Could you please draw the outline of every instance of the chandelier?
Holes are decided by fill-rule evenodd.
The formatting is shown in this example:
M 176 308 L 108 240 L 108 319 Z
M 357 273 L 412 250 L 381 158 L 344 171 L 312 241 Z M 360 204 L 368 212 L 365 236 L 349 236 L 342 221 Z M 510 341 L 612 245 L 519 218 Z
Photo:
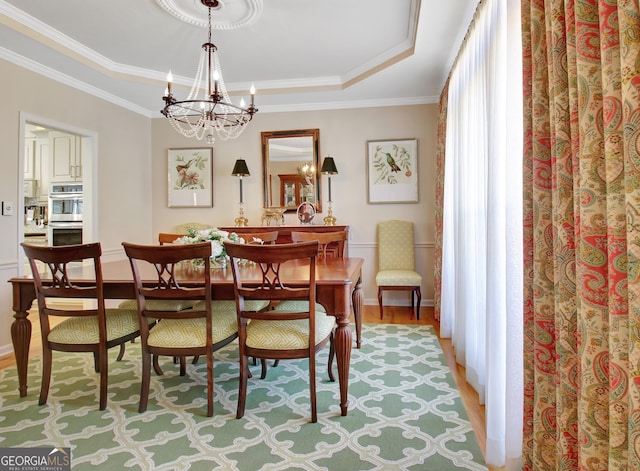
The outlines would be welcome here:
M 219 0 L 200 0 L 203 5 L 208 8 L 208 41 L 202 45 L 200 60 L 193 85 L 189 94 L 184 100 L 178 100 L 173 96 L 171 88 L 172 76 L 170 71 L 167 78 L 167 88 L 163 97 L 165 105 L 161 112 L 164 116 L 168 118 L 174 129 L 184 136 L 190 138 L 194 137 L 210 144 L 214 143 L 216 135 L 223 140 L 238 138 L 258 110 L 254 105 L 255 89 L 252 84 L 250 91 L 251 101 L 250 106 L 246 107 L 243 98 L 238 106 L 232 103 L 227 92 L 222 75 L 217 52 L 217 48 L 211 41 L 212 32 L 211 19 L 211 9 L 219 6 Z
M 312 162 L 306 162 L 301 166 L 297 167 L 298 174 L 302 177 L 307 179 L 312 178 L 315 176 L 315 167 Z

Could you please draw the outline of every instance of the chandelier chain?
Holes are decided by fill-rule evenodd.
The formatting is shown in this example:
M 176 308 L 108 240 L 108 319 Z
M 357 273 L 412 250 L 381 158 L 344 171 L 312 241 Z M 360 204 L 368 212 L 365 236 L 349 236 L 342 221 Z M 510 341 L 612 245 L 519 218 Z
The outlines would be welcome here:
M 239 106 L 232 103 L 226 88 L 222 74 L 217 53 L 217 48 L 212 42 L 212 34 L 211 3 L 202 0 L 203 5 L 208 6 L 208 42 L 202 45 L 200 60 L 192 87 L 186 100 L 177 100 L 173 95 L 171 89 L 171 72 L 169 75 L 167 89 L 163 98 L 165 105 L 161 113 L 169 119 L 173 128 L 186 137 L 194 137 L 200 140 L 206 139 L 207 143 L 213 144 L 215 140 L 215 135 L 223 140 L 237 138 L 243 131 L 258 110 L 254 105 L 255 90 L 252 85 L 250 92 L 251 98 L 251 104 L 246 108 L 243 99 Z M 206 72 L 206 78 L 202 76 Z

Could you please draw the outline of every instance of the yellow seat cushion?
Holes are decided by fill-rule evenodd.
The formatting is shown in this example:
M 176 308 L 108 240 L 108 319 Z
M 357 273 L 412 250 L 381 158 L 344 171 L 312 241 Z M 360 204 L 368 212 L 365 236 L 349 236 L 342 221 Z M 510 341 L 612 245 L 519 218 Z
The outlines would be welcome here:
M 422 278 L 421 275 L 414 271 L 408 270 L 384 270 L 376 273 L 376 286 L 421 286 L 422 282 Z
M 180 311 L 192 308 L 197 302 L 193 300 L 148 300 L 146 304 L 148 310 L 165 311 Z M 129 299 L 121 302 L 118 307 L 121 309 L 129 309 L 138 310 L 137 301 L 134 299 Z
M 95 344 L 99 342 L 98 321 L 98 316 L 86 316 L 84 317 L 75 317 L 67 319 L 52 328 L 48 336 L 50 342 L 65 344 Z M 137 310 L 130 310 L 113 308 L 111 309 L 106 309 L 106 319 L 107 341 L 113 340 L 139 331 L 139 326 Z
M 213 300 L 212 303 L 212 311 L 223 310 L 229 310 L 233 311 L 235 316 L 236 305 L 234 300 Z M 245 310 L 250 311 L 261 311 L 269 306 L 269 301 L 255 300 L 246 300 L 245 303 Z M 194 308 L 196 310 L 203 309 L 201 308 L 203 301 L 198 301 Z
M 308 301 L 289 300 L 285 300 L 276 305 L 273 310 L 279 312 L 303 312 L 308 311 Z M 326 313 L 325 307 L 318 303 L 316 303 L 316 312 Z
M 299 349 L 308 348 L 309 340 L 309 324 L 306 319 L 298 320 L 284 320 L 278 321 L 258 320 L 254 319 L 247 325 L 247 334 L 246 345 L 252 348 L 276 350 Z M 324 339 L 330 334 L 335 325 L 335 317 L 326 315 L 324 312 L 316 312 L 316 318 L 315 331 L 316 345 Z
M 163 319 L 151 330 L 147 341 L 148 345 L 157 347 L 184 348 L 201 347 L 206 345 L 206 319 L 202 318 L 195 319 Z M 234 306 L 234 310 L 214 310 L 212 314 L 212 338 L 214 344 L 230 337 L 237 333 L 237 318 Z

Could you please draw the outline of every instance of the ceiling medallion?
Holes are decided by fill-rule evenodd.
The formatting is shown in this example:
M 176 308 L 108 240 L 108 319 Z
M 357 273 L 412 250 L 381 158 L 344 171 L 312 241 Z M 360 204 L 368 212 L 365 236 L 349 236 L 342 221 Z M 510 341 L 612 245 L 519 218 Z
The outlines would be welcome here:
M 217 30 L 230 30 L 240 28 L 249 25 L 257 20 L 261 16 L 262 10 L 262 0 L 218 0 L 218 6 L 211 8 L 215 13 L 214 20 L 212 21 L 211 28 Z M 201 27 L 208 27 L 208 20 L 206 12 L 203 12 L 201 0 L 156 0 L 156 3 L 167 12 L 176 18 L 186 23 Z

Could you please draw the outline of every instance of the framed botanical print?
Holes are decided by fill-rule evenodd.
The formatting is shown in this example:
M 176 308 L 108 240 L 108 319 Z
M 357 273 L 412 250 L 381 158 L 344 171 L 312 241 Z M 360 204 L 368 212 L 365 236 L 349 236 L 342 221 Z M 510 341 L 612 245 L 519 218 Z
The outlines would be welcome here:
M 367 177 L 368 199 L 369 204 L 384 203 L 418 203 L 418 195 L 417 139 L 403 139 L 399 140 L 377 140 L 367 141 Z
M 213 207 L 212 190 L 212 148 L 176 148 L 168 150 L 168 207 Z

